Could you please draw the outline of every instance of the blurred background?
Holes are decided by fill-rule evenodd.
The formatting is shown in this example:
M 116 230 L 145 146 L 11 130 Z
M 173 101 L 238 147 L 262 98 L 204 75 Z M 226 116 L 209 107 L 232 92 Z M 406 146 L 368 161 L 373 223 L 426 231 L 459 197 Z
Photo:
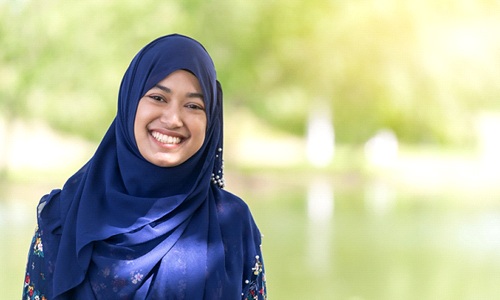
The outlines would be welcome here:
M 494 299 L 500 294 L 500 47 L 500 1 L 490 0 L 336 0 L 274 0 L 268 1 L 222 0 L 144 1 L 122 0 L 69 2 L 61 0 L 0 0 L 0 260 L 0 289 L 3 299 L 17 299 L 21 294 L 26 258 L 35 224 L 36 206 L 41 196 L 60 186 L 89 159 L 116 113 L 117 94 L 121 78 L 133 56 L 147 43 L 158 36 L 176 32 L 190 35 L 204 44 L 214 59 L 225 94 L 225 152 L 227 189 L 246 199 L 264 236 L 264 251 L 270 299 Z

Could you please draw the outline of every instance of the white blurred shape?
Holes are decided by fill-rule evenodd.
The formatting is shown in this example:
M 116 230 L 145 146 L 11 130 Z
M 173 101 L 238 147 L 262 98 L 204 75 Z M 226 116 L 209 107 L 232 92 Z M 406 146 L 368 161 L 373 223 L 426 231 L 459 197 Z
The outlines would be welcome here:
M 79 165 L 85 162 L 94 147 L 91 143 L 76 137 L 60 135 L 49 127 L 44 123 L 36 121 L 31 121 L 27 122 L 18 120 L 8 124 L 5 120 L 1 120 L 0 125 L 0 141 L 1 155 L 7 160 L 3 163 L 11 170 L 29 169 L 33 170 L 56 169 L 61 169 L 68 166 Z
M 500 114 L 495 114 L 491 113 L 487 114 L 486 113 L 479 116 L 478 123 L 478 133 L 481 152 L 481 156 L 482 162 L 489 166 L 494 165 L 500 165 Z
M 324 167 L 331 163 L 334 156 L 335 140 L 334 129 L 330 114 L 328 105 L 321 105 L 326 109 L 320 110 L 314 110 L 310 113 L 307 128 L 307 158 L 311 164 L 317 167 Z
M 308 239 L 307 246 L 309 266 L 317 273 L 328 273 L 331 265 L 330 261 L 334 256 L 331 248 L 331 225 L 330 221 L 332 218 L 334 210 L 334 198 L 333 187 L 326 178 L 318 178 L 310 182 L 307 198 L 307 206 L 309 219 L 308 226 Z
M 316 179 L 311 182 L 308 190 L 307 203 L 308 215 L 310 220 L 320 222 L 326 221 L 330 220 L 333 214 L 334 208 L 334 197 L 333 188 L 329 182 L 325 179 Z
M 381 167 L 388 167 L 392 165 L 397 161 L 399 148 L 399 144 L 396 135 L 392 131 L 385 129 L 379 131 L 371 138 L 366 142 L 364 148 L 366 157 L 369 163 L 376 166 Z

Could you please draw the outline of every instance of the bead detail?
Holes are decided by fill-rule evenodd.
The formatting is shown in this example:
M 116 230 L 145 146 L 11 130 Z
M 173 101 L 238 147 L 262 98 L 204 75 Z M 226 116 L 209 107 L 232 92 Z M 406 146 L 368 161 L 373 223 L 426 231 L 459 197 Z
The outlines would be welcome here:
M 259 255 L 256 255 L 255 258 L 256 258 L 256 262 L 253 268 L 251 269 L 254 271 L 254 275 L 258 275 L 262 272 L 263 268 L 262 267 L 262 262 L 261 264 Z
M 224 188 L 225 186 L 225 182 L 223 174 L 224 165 L 224 161 L 222 158 L 222 153 L 223 149 L 219 147 L 216 151 L 215 158 L 216 163 L 213 172 L 215 172 L 211 174 L 211 183 L 219 187 L 220 188 Z
M 221 188 L 224 188 L 225 184 L 225 181 L 223 177 L 218 175 L 212 174 L 211 177 L 211 182 Z

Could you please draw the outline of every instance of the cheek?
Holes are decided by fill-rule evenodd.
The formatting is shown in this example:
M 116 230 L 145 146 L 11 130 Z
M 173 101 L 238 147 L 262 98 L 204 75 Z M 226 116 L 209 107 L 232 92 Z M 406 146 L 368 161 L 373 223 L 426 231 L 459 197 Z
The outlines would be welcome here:
M 138 136 L 136 136 L 140 133 L 141 125 L 141 118 L 140 114 L 136 114 L 134 122 L 134 133 L 136 140 Z
M 142 135 L 144 135 L 145 128 L 147 124 L 147 120 L 148 116 L 147 112 L 143 109 L 141 109 L 141 105 L 140 102 L 136 112 L 134 123 L 134 134 L 137 144 L 137 139 L 141 138 Z
M 206 117 L 202 119 L 201 118 L 199 125 L 199 131 L 203 141 L 205 140 L 206 133 L 207 129 L 207 124 Z
M 202 146 L 206 138 L 206 129 L 207 131 L 206 124 L 206 119 L 204 118 L 197 118 L 193 121 L 191 130 L 192 134 L 196 136 L 196 140 L 200 147 Z

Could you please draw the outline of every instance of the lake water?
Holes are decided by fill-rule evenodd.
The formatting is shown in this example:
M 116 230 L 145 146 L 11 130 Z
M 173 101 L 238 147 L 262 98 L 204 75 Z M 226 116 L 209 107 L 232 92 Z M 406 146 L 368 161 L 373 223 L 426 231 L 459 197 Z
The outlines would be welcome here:
M 228 181 L 239 182 L 233 190 L 247 201 L 264 236 L 263 246 L 270 299 L 490 299 L 496 299 L 500 293 L 500 194 L 478 192 L 478 197 L 445 191 L 437 193 L 419 194 L 377 179 L 361 180 L 356 176 L 324 176 L 301 178 L 289 174 L 285 176 L 231 176 Z M 8 186 L 4 184 L 0 196 L 0 256 L 3 261 L 0 276 L 1 299 L 20 299 L 27 250 L 34 228 L 36 203 L 42 194 L 53 188 L 46 185 L 26 185 Z

